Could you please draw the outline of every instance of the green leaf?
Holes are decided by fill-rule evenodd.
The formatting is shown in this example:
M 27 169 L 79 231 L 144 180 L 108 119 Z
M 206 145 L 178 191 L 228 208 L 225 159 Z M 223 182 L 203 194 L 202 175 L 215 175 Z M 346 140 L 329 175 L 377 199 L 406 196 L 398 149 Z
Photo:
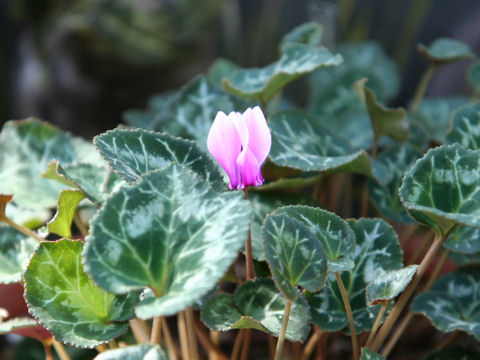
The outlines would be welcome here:
M 403 254 L 395 231 L 382 219 L 360 219 L 358 220 L 350 220 L 349 223 L 356 235 L 356 247 L 351 257 L 355 265 L 353 269 L 340 273 L 348 295 L 353 313 L 355 326 L 357 333 L 371 329 L 380 308 L 379 305 L 371 306 L 366 303 L 366 289 L 368 284 L 378 277 L 390 271 L 399 269 L 403 267 L 402 258 Z M 347 330 L 346 327 L 348 322 L 343 302 L 334 274 L 330 273 L 324 290 L 314 294 L 306 293 L 311 308 L 312 318 L 315 325 L 324 330 L 329 331 Z
M 415 162 L 421 155 L 418 151 L 408 144 L 402 144 L 393 146 L 380 154 L 377 159 L 387 170 L 388 180 L 385 184 L 380 184 L 372 179 L 367 182 L 369 198 L 382 215 L 391 220 L 401 223 L 412 223 L 413 219 L 408 215 L 399 198 L 398 191 L 401 185 L 404 174 Z
M 63 190 L 60 194 L 58 201 L 58 207 L 57 212 L 55 216 L 47 225 L 50 232 L 58 235 L 62 237 L 72 239 L 71 227 L 73 220 L 77 207 L 80 202 L 85 196 L 81 191 L 73 190 Z
M 467 226 L 461 226 L 452 231 L 444 244 L 445 247 L 453 251 L 467 254 L 471 254 L 476 253 L 480 251 L 480 229 L 476 228 L 472 228 Z
M 65 164 L 73 162 L 77 156 L 72 145 L 70 137 L 52 125 L 45 123 L 33 118 L 21 121 L 12 121 L 5 123 L 0 136 L 0 181 L 0 188 L 3 193 L 9 193 L 15 196 L 14 204 L 29 209 L 41 209 L 55 206 L 58 195 L 63 186 L 40 178 L 40 175 L 53 158 Z
M 468 73 L 468 77 L 470 81 L 474 87 L 476 93 L 480 93 L 480 61 L 476 61 L 476 62 L 472 64 L 470 68 Z
M 234 295 L 234 302 L 242 314 L 250 317 L 258 321 L 271 333 L 276 336 L 280 334 L 285 304 L 285 299 L 276 288 L 274 283 L 271 279 L 259 278 L 260 279 L 250 280 L 238 287 Z M 288 326 L 287 327 L 286 338 L 291 341 L 305 341 L 310 331 L 310 314 L 308 304 L 304 297 L 301 293 L 292 305 Z
M 299 77 L 322 67 L 339 65 L 342 61 L 341 55 L 333 55 L 326 49 L 322 47 L 316 48 L 301 44 L 296 44 L 287 47 L 285 51 L 281 56 L 279 60 L 265 67 L 261 68 L 240 69 L 236 71 L 230 76 L 222 80 L 222 84 L 225 90 L 235 95 L 263 103 L 267 103 L 273 96 L 287 84 Z
M 256 188 L 256 191 L 261 192 L 267 192 L 273 190 L 291 189 L 305 187 L 316 183 L 321 180 L 322 176 L 321 174 L 309 172 L 310 173 L 301 173 L 292 177 L 282 178 L 269 182 L 265 183 L 260 187 Z
M 362 348 L 361 351 L 361 355 L 360 360 L 385 360 L 385 358 L 379 354 L 367 348 Z
M 222 79 L 230 75 L 240 67 L 238 65 L 226 59 L 222 58 L 219 58 L 214 61 L 214 63 L 209 67 L 207 77 L 210 83 L 217 88 L 221 88 L 222 84 Z
M 397 141 L 403 142 L 407 140 L 409 133 L 409 128 L 408 123 L 406 120 L 406 112 L 403 108 L 389 109 L 378 103 L 374 92 L 365 86 L 366 79 L 361 79 L 356 84 L 359 89 L 360 94 L 363 94 L 363 99 L 366 105 L 371 121 L 375 136 L 377 139 L 384 135 L 386 135 Z
M 457 143 L 468 149 L 476 150 L 480 150 L 480 103 L 473 103 L 459 109 L 453 113 L 452 127 L 450 132 L 446 135 L 446 143 L 449 144 Z
M 265 252 L 261 230 L 264 221 L 266 216 L 277 208 L 292 204 L 307 204 L 311 202 L 306 197 L 295 194 L 286 194 L 278 192 L 249 192 L 248 196 L 253 212 L 253 217 L 251 225 L 251 236 L 253 256 L 256 260 L 263 261 L 265 260 Z
M 445 349 L 437 350 L 429 354 L 422 360 L 453 360 L 451 359 L 460 360 L 476 360 L 480 358 L 480 353 L 478 350 L 467 348 L 465 348 L 454 345 L 449 347 Z
M 425 132 L 429 139 L 439 143 L 444 143 L 446 136 L 450 129 L 450 122 L 453 111 L 468 104 L 468 98 L 461 97 L 455 96 L 457 97 L 439 98 L 428 98 L 423 100 L 417 113 L 409 113 L 409 117 L 410 121 L 419 125 L 424 128 Z
M 364 150 L 354 151 L 346 140 L 332 133 L 321 125 L 317 119 L 302 111 L 289 110 L 276 113 L 271 117 L 269 122 L 272 132 L 272 144 L 270 156 L 275 164 L 305 171 L 318 171 L 332 173 L 342 171 L 350 171 L 377 178 L 382 182 L 385 176 L 383 166 L 373 162 Z
M 37 245 L 37 241 L 26 236 L 11 227 L 0 226 L 0 283 L 4 284 L 13 283 L 21 281 L 23 273 Z
M 228 294 L 218 294 L 206 302 L 201 311 L 201 319 L 209 329 L 217 331 L 227 331 L 233 329 L 252 328 L 266 332 L 269 331 L 263 327 L 260 322 L 248 316 L 243 315 L 234 303 L 233 296 Z
M 209 291 L 225 273 L 238 254 L 247 237 L 251 212 L 247 201 L 243 201 L 241 192 L 217 193 L 210 188 L 204 179 L 181 165 L 172 165 L 148 173 L 132 186 L 122 188 L 109 197 L 90 224 L 90 232 L 84 254 L 87 271 L 98 284 L 110 292 L 119 293 L 151 287 L 156 297 L 144 299 L 136 308 L 137 316 L 143 318 L 173 314 L 191 305 Z
M 194 142 L 188 140 L 177 138 L 165 133 L 158 133 L 138 129 L 134 130 L 114 130 L 95 137 L 94 142 L 102 155 L 116 172 L 129 183 L 136 181 L 144 174 L 150 171 L 162 168 L 171 163 L 177 163 L 186 166 L 198 175 L 215 189 L 219 191 L 226 189 L 226 185 L 216 165 L 209 155 L 200 150 Z
M 422 158 L 416 162 L 415 166 L 406 173 L 400 191 L 401 200 L 411 215 L 419 222 L 433 228 L 438 232 L 445 234 L 458 224 L 480 227 L 480 151 L 466 150 L 457 145 L 445 145 L 431 150 Z
M 425 315 L 440 331 L 447 332 L 458 330 L 464 331 L 480 339 L 480 328 L 478 325 L 480 321 L 479 302 L 478 295 L 480 291 L 480 273 L 478 269 L 471 269 L 469 270 L 462 270 L 451 273 L 437 280 L 429 291 L 422 293 L 415 298 L 411 307 L 411 311 Z
M 263 228 L 263 233 L 265 248 L 266 258 L 272 273 L 277 287 L 288 300 L 295 300 L 299 293 L 297 286 L 301 286 L 305 289 L 311 292 L 319 291 L 325 284 L 327 272 L 327 262 L 321 245 L 314 234 L 301 222 L 284 215 L 271 215 L 266 218 Z
M 430 61 L 436 64 L 445 64 L 464 59 L 474 57 L 474 55 L 472 51 L 468 45 L 464 43 L 454 39 L 448 38 L 438 38 L 431 43 L 428 47 L 420 43 L 417 47 L 419 53 Z
M 159 345 L 145 344 L 141 344 L 139 345 L 129 346 L 117 349 L 111 350 L 106 351 L 96 356 L 94 360 L 158 360 L 167 360 L 168 358 L 164 351 L 163 351 Z
M 176 109 L 175 117 L 174 121 L 183 128 L 183 133 L 188 137 L 196 141 L 198 146 L 203 149 L 206 149 L 206 143 L 208 134 L 212 123 L 218 111 L 222 111 L 228 113 L 234 110 L 234 105 L 230 97 L 212 86 L 205 77 L 200 76 L 185 86 L 181 91 Z
M 105 186 L 109 177 L 109 169 L 103 166 L 99 166 L 85 163 L 78 163 L 67 165 L 63 168 L 57 160 L 52 160 L 48 166 L 47 170 L 41 174 L 42 178 L 53 180 L 72 188 L 80 190 L 89 200 L 98 205 L 102 203 L 111 190 Z
M 137 294 L 118 296 L 106 292 L 94 284 L 83 270 L 81 262 L 81 253 L 84 244 L 80 241 L 61 240 L 56 242 L 44 242 L 40 244 L 31 260 L 25 273 L 25 296 L 30 312 L 41 324 L 51 331 L 59 341 L 81 347 L 92 347 L 109 341 L 125 332 L 128 325 L 125 321 L 134 316 L 133 307 L 137 300 Z
M 369 86 L 376 95 L 379 102 L 385 102 L 395 96 L 399 89 L 400 81 L 396 64 L 387 56 L 382 47 L 372 41 L 358 43 L 349 43 L 339 46 L 337 51 L 344 58 L 344 62 L 338 66 L 327 69 L 321 69 L 315 72 L 312 77 L 313 94 L 310 104 L 310 108 L 314 114 L 323 115 L 333 115 L 332 131 L 341 131 L 345 128 L 345 124 L 350 116 L 358 115 L 358 110 L 365 114 L 365 108 L 352 87 L 355 82 L 363 78 L 368 78 Z M 359 127 L 352 126 L 352 137 L 364 130 Z M 369 116 L 365 116 L 367 123 Z
M 296 27 L 285 35 L 282 39 L 280 43 L 280 48 L 281 54 L 288 50 L 289 47 L 293 45 L 302 44 L 307 45 L 311 47 L 316 47 L 320 45 L 322 40 L 323 30 L 322 26 L 315 22 L 306 22 Z
M 303 223 L 322 245 L 324 253 L 327 259 L 329 272 L 339 272 L 351 269 L 354 265 L 350 259 L 350 255 L 355 249 L 355 235 L 349 225 L 342 219 L 333 213 L 317 208 L 305 206 L 288 206 L 277 209 L 271 216 L 285 215 Z
M 137 127 L 149 130 L 156 130 L 156 131 L 169 128 L 170 122 L 174 119 L 177 103 L 178 105 L 179 92 L 173 91 L 168 91 L 163 93 L 152 95 L 148 102 L 148 109 L 144 111 L 140 110 L 129 110 L 123 113 L 123 118 L 126 123 L 134 127 Z M 177 124 L 175 128 L 179 128 Z
M 449 257 L 456 265 L 461 266 L 477 265 L 480 264 L 480 252 L 472 253 L 474 254 L 469 254 L 458 252 L 450 252 Z
M 416 272 L 418 265 L 411 265 L 404 268 L 387 272 L 378 276 L 367 287 L 367 301 L 371 304 L 381 303 L 385 301 L 392 300 L 402 292 L 410 282 Z

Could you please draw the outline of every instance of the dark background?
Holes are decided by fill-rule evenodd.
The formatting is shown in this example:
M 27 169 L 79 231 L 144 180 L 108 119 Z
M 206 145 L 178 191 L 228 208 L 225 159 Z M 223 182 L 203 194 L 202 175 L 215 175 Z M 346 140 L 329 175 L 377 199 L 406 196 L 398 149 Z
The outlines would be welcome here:
M 428 44 L 434 39 L 445 35 L 468 43 L 476 54 L 480 54 L 480 0 L 347 0 L 337 1 L 315 0 L 53 0 L 0 0 L 0 125 L 7 120 L 35 116 L 51 122 L 78 135 L 91 137 L 122 122 L 121 112 L 133 108 L 143 108 L 149 95 L 183 85 L 193 76 L 206 70 L 213 60 L 221 55 L 243 66 L 262 66 L 278 58 L 278 42 L 283 34 L 305 21 L 316 21 L 324 25 L 324 44 L 333 50 L 339 42 L 372 39 L 377 40 L 400 67 L 403 88 L 390 105 L 406 105 L 427 63 L 416 54 L 415 47 L 418 42 Z M 472 61 L 463 61 L 442 68 L 435 74 L 427 95 L 471 94 L 472 90 L 463 74 Z M 301 103 L 305 94 L 297 93 L 297 102 Z

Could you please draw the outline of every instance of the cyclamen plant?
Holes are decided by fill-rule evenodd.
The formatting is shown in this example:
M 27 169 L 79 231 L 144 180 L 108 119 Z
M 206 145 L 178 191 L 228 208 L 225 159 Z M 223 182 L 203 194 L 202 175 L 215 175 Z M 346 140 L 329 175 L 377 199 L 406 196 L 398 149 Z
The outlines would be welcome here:
M 130 127 L 111 130 L 94 138 L 93 144 L 34 118 L 6 123 L 0 135 L 0 283 L 0 333 L 32 336 L 44 344 L 46 359 L 53 359 L 52 345 L 62 360 L 71 359 L 72 347 L 97 349 L 97 360 L 182 359 L 312 358 L 316 348 L 318 358 L 380 359 L 394 356 L 397 341 L 415 327 L 412 318 L 418 313 L 428 318 L 438 332 L 453 333 L 440 339 L 426 359 L 479 359 L 478 348 L 455 348 L 450 345 L 465 332 L 480 340 L 480 273 L 478 269 L 480 246 L 480 145 L 479 63 L 474 64 L 469 75 L 476 92 L 473 97 L 423 98 L 429 81 L 437 68 L 474 55 L 466 45 L 451 39 L 440 39 L 418 49 L 430 64 L 407 110 L 383 105 L 398 91 L 399 79 L 395 64 L 372 42 L 339 45 L 335 54 L 321 46 L 321 27 L 310 22 L 295 29 L 282 40 L 279 60 L 263 68 L 243 69 L 222 58 L 176 93 L 154 95 L 146 111 L 131 110 L 124 115 Z M 281 92 L 287 84 L 307 74 L 313 90 L 307 109 L 294 109 Z M 348 350 L 339 354 L 325 340 L 351 338 Z M 458 264 L 452 272 L 439 276 L 449 258 Z M 16 311 L 10 303 L 24 300 L 29 311 Z M 82 352 L 81 359 L 93 357 Z

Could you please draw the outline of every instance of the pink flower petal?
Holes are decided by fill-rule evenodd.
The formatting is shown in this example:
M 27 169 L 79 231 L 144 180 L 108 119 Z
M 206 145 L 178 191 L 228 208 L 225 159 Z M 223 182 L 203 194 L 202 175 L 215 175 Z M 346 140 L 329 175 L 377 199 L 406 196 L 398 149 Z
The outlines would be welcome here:
M 248 142 L 248 147 L 255 156 L 260 166 L 264 162 L 270 152 L 271 144 L 271 134 L 263 114 L 260 108 L 257 105 L 254 109 L 248 108 L 242 115 L 248 130 L 249 137 Z
M 256 157 L 253 153 L 249 148 L 244 148 L 237 160 L 237 162 L 241 176 L 241 182 L 237 189 L 242 189 L 248 186 L 258 186 L 262 184 L 264 180 L 261 174 L 260 167 L 260 163 L 258 162 Z
M 237 158 L 239 157 L 242 147 L 241 139 L 235 124 L 240 116 L 240 113 L 231 113 L 227 116 L 224 112 L 218 112 L 208 134 L 207 143 L 208 149 L 212 155 L 220 164 L 227 174 L 230 180 L 230 189 L 237 188 L 240 183 L 241 179 L 237 163 Z

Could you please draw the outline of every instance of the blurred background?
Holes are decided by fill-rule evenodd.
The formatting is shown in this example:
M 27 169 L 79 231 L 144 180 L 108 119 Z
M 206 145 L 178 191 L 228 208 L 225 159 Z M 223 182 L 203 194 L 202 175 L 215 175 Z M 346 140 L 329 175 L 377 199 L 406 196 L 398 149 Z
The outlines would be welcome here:
M 204 72 L 217 57 L 224 57 L 244 67 L 262 66 L 278 58 L 278 43 L 283 35 L 297 25 L 307 21 L 316 21 L 324 26 L 324 45 L 333 50 L 341 42 L 374 39 L 399 66 L 402 87 L 390 105 L 404 105 L 409 100 L 427 64 L 415 51 L 416 43 L 429 44 L 435 38 L 446 36 L 466 42 L 478 56 L 480 52 L 480 1 L 476 0 L 340 0 L 336 1 L 316 0 L 0 0 L 1 51 L 0 56 L 0 124 L 8 120 L 35 116 L 51 122 L 66 130 L 89 138 L 120 123 L 125 109 L 144 108 L 150 95 L 181 86 L 198 73 Z M 470 94 L 472 90 L 464 75 L 470 61 L 463 61 L 440 69 L 435 75 L 427 94 L 433 96 L 450 95 L 453 88 L 459 94 Z M 302 104 L 306 95 L 299 92 L 294 100 Z

